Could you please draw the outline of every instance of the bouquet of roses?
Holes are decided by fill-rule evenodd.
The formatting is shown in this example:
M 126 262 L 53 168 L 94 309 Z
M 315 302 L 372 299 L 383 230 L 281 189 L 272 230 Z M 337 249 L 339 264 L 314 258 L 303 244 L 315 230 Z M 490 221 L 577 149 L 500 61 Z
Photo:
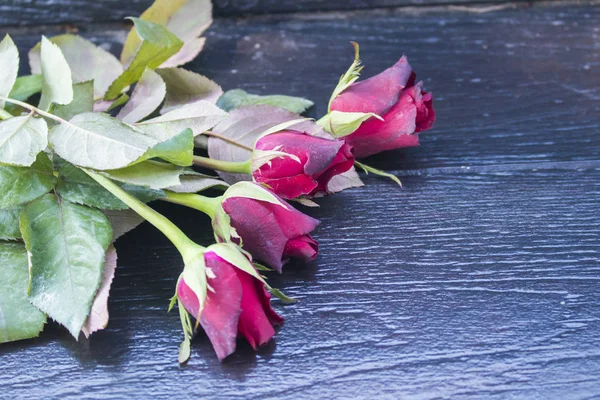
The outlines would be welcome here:
M 235 351 L 236 338 L 241 335 L 255 348 L 269 341 L 283 320 L 271 307 L 271 294 L 286 302 L 294 301 L 266 283 L 264 272 L 281 270 L 290 257 L 308 261 L 315 259 L 318 247 L 311 234 L 319 222 L 295 209 L 290 201 L 316 207 L 315 198 L 362 185 L 355 168 L 398 179 L 354 160 L 386 150 L 418 145 L 418 132 L 431 128 L 435 118 L 430 93 L 424 92 L 406 58 L 370 79 L 358 81 L 361 68 L 358 45 L 354 43 L 355 59 L 332 92 L 327 115 L 316 121 L 299 116 L 313 103 L 305 99 L 279 95 L 259 96 L 237 89 L 224 93 L 219 85 L 204 76 L 178 67 L 194 59 L 205 43 L 202 33 L 210 26 L 212 10 L 210 0 L 157 1 L 138 18 L 132 18 L 133 27 L 124 44 L 120 60 L 84 38 L 68 34 L 42 39 L 28 54 L 31 75 L 18 76 L 19 52 L 8 34 L 0 44 L 0 343 L 37 337 L 49 318 L 64 326 L 76 340 L 108 326 L 107 301 L 117 262 L 114 240 L 146 220 L 164 234 L 180 252 L 184 265 L 168 310 L 177 304 L 184 334 L 178 360 L 183 363 L 189 358 L 191 337 L 201 326 L 221 360 Z M 216 243 L 206 247 L 193 242 L 173 223 L 146 204 L 157 200 L 175 203 L 207 214 L 211 219 Z M 209 197 L 199 194 L 209 188 L 222 195 Z M 217 171 L 218 176 L 199 172 L 193 167 Z

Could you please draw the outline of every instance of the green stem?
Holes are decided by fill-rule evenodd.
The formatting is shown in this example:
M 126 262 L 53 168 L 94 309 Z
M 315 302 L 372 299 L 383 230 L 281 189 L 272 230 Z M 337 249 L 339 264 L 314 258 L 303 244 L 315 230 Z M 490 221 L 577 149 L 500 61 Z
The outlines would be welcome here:
M 54 120 L 60 123 L 71 125 L 69 122 L 59 117 L 29 104 L 21 101 L 0 96 L 0 100 L 15 104 L 20 106 L 31 111 L 33 111 L 38 114 Z
M 7 110 L 1 109 L 0 110 L 0 120 L 5 120 L 13 117 L 13 115 L 6 111 Z
M 250 159 L 246 161 L 240 162 L 226 161 L 218 160 L 200 156 L 195 156 L 193 161 L 194 165 L 220 171 L 234 173 L 241 173 L 250 175 L 252 174 L 251 163 Z
M 253 150 L 252 148 L 234 140 L 219 134 L 209 131 L 207 131 L 202 133 L 203 136 L 213 137 L 226 142 L 235 146 L 249 151 L 252 152 Z
M 204 213 L 213 219 L 224 198 L 222 196 L 213 198 L 191 193 L 177 193 L 169 191 L 165 191 L 166 195 L 162 200 L 177 204 L 183 205 L 195 209 Z
M 116 197 L 157 228 L 174 244 L 181 254 L 184 259 L 196 252 L 199 246 L 190 239 L 174 224 L 164 216 L 129 194 L 117 185 L 107 178 L 95 172 L 82 168 L 83 171 Z

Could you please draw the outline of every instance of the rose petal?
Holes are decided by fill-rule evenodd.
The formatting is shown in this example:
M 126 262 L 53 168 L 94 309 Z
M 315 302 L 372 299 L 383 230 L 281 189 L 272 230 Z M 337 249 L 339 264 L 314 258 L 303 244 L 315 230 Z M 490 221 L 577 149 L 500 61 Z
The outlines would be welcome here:
M 305 235 L 292 239 L 287 242 L 284 252 L 284 256 L 298 258 L 306 262 L 314 260 L 318 252 L 318 245 L 316 241 L 309 235 Z
M 404 55 L 396 64 L 382 72 L 366 80 L 355 83 L 339 95 L 332 103 L 331 109 L 346 112 L 372 112 L 381 116 L 386 113 L 396 104 L 401 90 L 408 86 L 411 80 L 414 80 L 412 69 Z
M 241 284 L 242 290 L 241 312 L 238 323 L 238 332 L 246 338 L 249 343 L 254 349 L 268 342 L 274 336 L 275 332 L 267 312 L 271 318 L 275 313 L 271 308 L 270 303 L 265 306 L 265 297 L 268 301 L 270 295 L 257 287 L 256 282 L 257 280 L 245 272 L 236 268 L 236 273 Z

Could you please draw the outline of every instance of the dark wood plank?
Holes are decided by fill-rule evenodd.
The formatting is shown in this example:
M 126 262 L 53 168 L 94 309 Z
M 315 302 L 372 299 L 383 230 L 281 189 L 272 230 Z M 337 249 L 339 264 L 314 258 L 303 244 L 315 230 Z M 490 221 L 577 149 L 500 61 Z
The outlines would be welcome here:
M 321 245 L 321 255 L 311 266 L 291 265 L 270 281 L 301 301 L 295 305 L 277 308 L 287 319 L 273 344 L 254 355 L 247 345 L 221 366 L 205 337 L 194 339 L 191 362 L 184 368 L 177 367 L 176 354 L 181 334 L 177 313 L 166 314 L 166 307 L 182 263 L 172 247 L 149 226 L 118 240 L 119 264 L 109 306 L 111 317 L 109 328 L 77 344 L 63 329 L 53 328 L 36 340 L 1 347 L 2 376 L 0 390 L 33 398 L 174 398 L 186 394 L 204 398 L 356 398 L 383 398 L 466 398 L 583 399 L 597 394 L 600 371 L 600 293 L 597 289 L 600 277 L 600 169 L 527 171 L 405 177 L 405 190 L 369 177 L 367 187 L 323 199 L 321 208 L 310 211 L 323 222 L 316 235 Z M 199 242 L 207 245 L 212 240 L 208 220 L 199 214 L 194 218 L 172 206 L 160 206 Z
M 0 26 L 52 24 L 61 24 L 68 23 L 77 24 L 120 21 L 129 16 L 137 16 L 152 4 L 152 0 L 130 0 L 125 2 L 118 0 L 7 0 L 0 3 Z M 299 12 L 335 11 L 360 10 L 378 8 L 387 8 L 403 6 L 429 6 L 453 4 L 461 5 L 499 3 L 499 0 L 352 0 L 346 1 L 310 0 L 213 0 L 215 16 L 237 16 L 242 15 Z M 529 2 L 538 0 L 513 0 L 513 2 Z
M 400 173 L 405 189 L 368 176 L 366 187 L 319 200 L 323 207 L 306 211 L 324 221 L 315 235 L 321 246 L 319 259 L 309 266 L 290 265 L 281 276 L 270 276 L 271 283 L 302 301 L 293 306 L 277 306 L 287 319 L 275 342 L 255 354 L 245 345 L 223 365 L 218 363 L 206 338 L 194 339 L 191 364 L 181 369 L 175 361 L 181 333 L 177 314 L 165 312 L 182 264 L 174 249 L 151 227 L 142 228 L 118 241 L 119 265 L 110 303 L 111 321 L 107 330 L 77 344 L 59 327 L 51 325 L 39 339 L 2 346 L 0 390 L 17 398 L 154 398 L 190 396 L 213 398 L 462 398 L 473 399 L 592 398 L 597 395 L 600 370 L 600 295 L 597 289 L 600 266 L 600 172 L 598 41 L 600 8 L 563 6 L 501 11 L 477 15 L 459 12 L 332 14 L 319 17 L 292 16 L 218 20 L 210 32 L 207 50 L 189 67 L 220 82 L 227 89 L 241 86 L 256 93 L 282 93 L 307 96 L 317 101 L 313 115 L 322 113 L 337 78 L 351 59 L 348 39 L 361 42 L 366 77 L 393 63 L 403 50 L 437 97 L 438 125 L 422 137 L 421 148 L 388 153 L 368 162 Z M 201 244 L 209 244 L 213 238 L 205 216 L 194 217 L 171 205 L 157 204 L 158 209 L 171 217 Z M 84 35 L 118 53 L 123 31 L 90 29 Z M 16 41 L 25 50 L 37 40 L 31 30 L 12 29 Z
M 310 114 L 318 117 L 324 113 L 328 98 L 340 74 L 347 68 L 352 56 L 348 40 L 361 42 L 365 77 L 375 74 L 395 62 L 405 52 L 419 76 L 434 93 L 438 120 L 434 129 L 421 135 L 421 147 L 394 151 L 369 159 L 367 163 L 386 169 L 409 169 L 555 161 L 576 161 L 596 159 L 600 153 L 600 68 L 600 52 L 596 50 L 600 20 L 600 7 L 562 7 L 535 7 L 524 13 L 518 10 L 506 10 L 474 16 L 470 13 L 421 12 L 416 14 L 399 12 L 341 16 L 335 13 L 328 18 L 272 17 L 218 20 L 208 33 L 207 49 L 188 68 L 206 74 L 227 89 L 242 87 L 254 93 L 280 93 L 309 97 L 317 104 Z M 89 30 L 81 33 L 117 54 L 124 34 L 121 30 Z M 22 52 L 26 52 L 39 38 L 39 34 L 12 28 Z M 23 71 L 26 69 L 26 57 L 22 56 Z M 46 34 L 60 33 L 56 29 Z

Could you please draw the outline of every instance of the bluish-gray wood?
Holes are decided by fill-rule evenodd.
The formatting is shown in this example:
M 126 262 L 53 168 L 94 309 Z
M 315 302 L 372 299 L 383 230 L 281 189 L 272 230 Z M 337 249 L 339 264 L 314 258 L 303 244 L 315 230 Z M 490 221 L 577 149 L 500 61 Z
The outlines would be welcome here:
M 131 0 L 125 1 L 111 0 L 6 0 L 0 3 L 0 26 L 29 25 L 69 23 L 75 24 L 120 21 L 129 16 L 137 16 L 152 4 L 152 0 Z M 429 6 L 454 4 L 459 5 L 480 5 L 488 6 L 492 3 L 505 3 L 509 1 L 488 0 L 332 0 L 214 0 L 214 13 L 218 16 L 236 16 L 248 14 L 262 14 L 300 12 L 361 10 L 377 8 L 390 8 L 402 6 Z M 540 0 L 511 0 L 511 2 L 529 3 Z
M 393 63 L 403 51 L 436 97 L 437 127 L 422 136 L 421 148 L 390 152 L 367 161 L 400 174 L 405 189 L 373 177 L 366 178 L 367 186 L 320 200 L 321 208 L 304 210 L 323 221 L 315 235 L 320 243 L 320 257 L 310 265 L 291 264 L 269 281 L 301 301 L 291 306 L 276 305 L 287 319 L 274 342 L 256 354 L 240 341 L 240 351 L 220 365 L 202 334 L 193 341 L 191 361 L 183 369 L 175 363 L 181 332 L 177 313 L 165 313 L 182 265 L 176 252 L 152 227 L 144 226 L 116 242 L 120 261 L 109 305 L 111 319 L 108 329 L 78 343 L 62 328 L 51 324 L 39 339 L 0 346 L 0 390 L 14 398 L 235 398 L 522 399 L 586 399 L 600 395 L 600 140 L 599 7 L 552 6 L 478 14 L 459 12 L 327 14 L 318 18 L 297 17 L 218 20 L 210 32 L 206 51 L 189 68 L 212 77 L 227 89 L 240 86 L 257 93 L 281 93 L 308 96 L 317 102 L 312 114 L 321 115 L 335 81 L 351 61 L 349 39 L 361 42 L 366 77 Z M 171 205 L 156 204 L 197 241 L 207 245 L 213 240 L 207 218 Z M 116 52 L 122 32 L 92 30 L 84 34 Z M 25 50 L 37 40 L 31 31 L 13 30 L 15 41 Z

